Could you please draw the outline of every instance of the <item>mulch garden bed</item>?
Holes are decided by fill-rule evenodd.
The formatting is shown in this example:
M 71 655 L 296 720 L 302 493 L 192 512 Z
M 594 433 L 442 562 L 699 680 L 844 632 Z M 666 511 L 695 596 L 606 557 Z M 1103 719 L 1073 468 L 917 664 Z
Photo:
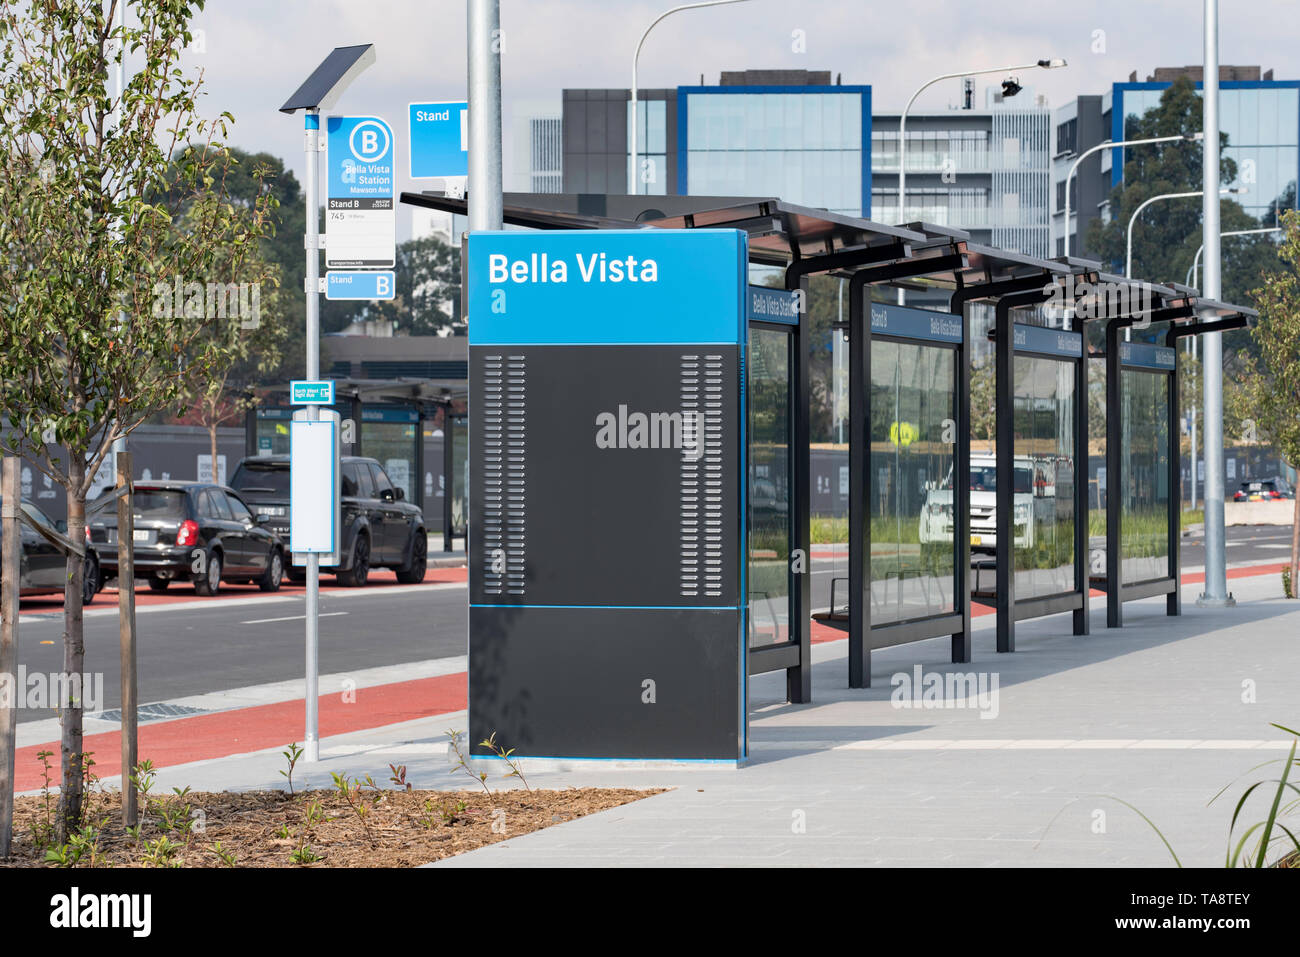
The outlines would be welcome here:
M 88 795 L 87 830 L 61 847 L 53 847 L 48 822 L 55 818 L 56 794 L 21 797 L 15 801 L 13 856 L 0 866 L 168 867 L 409 867 L 431 862 L 660 793 L 663 789 L 602 789 L 470 791 L 411 790 L 363 786 L 341 790 L 225 792 L 193 792 L 150 797 L 138 838 L 122 828 L 119 792 L 101 792 Z M 46 860 L 52 850 L 58 860 Z

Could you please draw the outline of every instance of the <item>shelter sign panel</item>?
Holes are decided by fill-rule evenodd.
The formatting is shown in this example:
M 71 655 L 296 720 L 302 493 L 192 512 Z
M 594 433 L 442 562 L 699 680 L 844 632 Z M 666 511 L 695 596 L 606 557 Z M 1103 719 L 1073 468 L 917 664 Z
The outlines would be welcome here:
M 470 576 L 469 707 L 471 740 L 478 743 L 495 731 L 498 742 L 524 756 L 738 761 L 745 750 L 745 442 L 742 362 L 746 343 L 746 237 L 735 230 L 472 233 L 467 254 L 470 343 Z

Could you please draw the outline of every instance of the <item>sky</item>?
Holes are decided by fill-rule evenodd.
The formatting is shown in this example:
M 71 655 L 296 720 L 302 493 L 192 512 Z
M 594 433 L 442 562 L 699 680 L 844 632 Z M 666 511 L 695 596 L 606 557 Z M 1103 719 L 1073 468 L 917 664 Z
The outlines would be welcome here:
M 936 75 L 1062 57 L 1068 68 L 1022 72 L 1021 85 L 1059 107 L 1080 94 L 1100 94 L 1135 70 L 1142 81 L 1157 67 L 1201 63 L 1203 0 L 1002 0 L 746 0 L 717 7 L 682 11 L 656 25 L 640 56 L 639 85 L 646 88 L 718 82 L 720 70 L 767 69 L 829 70 L 846 84 L 870 84 L 876 112 L 898 111 L 917 87 Z M 276 154 L 302 179 L 302 119 L 278 113 L 278 108 L 333 47 L 368 42 L 376 45 L 377 62 L 354 82 L 332 112 L 380 115 L 395 129 L 400 189 L 424 189 L 430 184 L 406 180 L 406 107 L 409 102 L 464 99 L 466 87 L 465 0 L 210 0 L 192 23 L 202 34 L 202 49 L 185 54 L 183 66 L 204 72 L 206 114 L 227 110 L 236 117 L 228 141 L 239 148 Z M 504 157 L 507 189 L 511 188 L 512 117 L 542 102 L 558 106 L 563 88 L 630 86 L 631 57 L 642 31 L 675 0 L 501 0 Z M 1220 62 L 1273 68 L 1277 79 L 1300 79 L 1299 0 L 1231 0 L 1221 4 Z M 960 81 L 954 80 L 927 89 L 913 109 L 944 109 L 960 95 Z M 401 209 L 398 235 L 409 233 L 409 211 Z M 1001 81 L 993 75 L 982 79 L 975 104 L 984 105 L 983 83 Z

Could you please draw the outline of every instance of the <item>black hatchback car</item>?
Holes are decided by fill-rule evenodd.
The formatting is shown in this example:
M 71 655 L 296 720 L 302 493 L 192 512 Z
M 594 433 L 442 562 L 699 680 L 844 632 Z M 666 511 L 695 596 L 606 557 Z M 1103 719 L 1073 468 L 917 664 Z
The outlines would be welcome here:
M 36 525 L 52 535 L 66 532 L 66 523 L 53 521 L 36 505 L 23 499 L 19 505 L 27 519 L 20 522 L 20 595 L 24 597 L 46 595 L 63 594 L 67 583 L 67 563 L 63 552 L 50 539 L 31 526 Z M 82 591 L 82 605 L 89 605 L 103 586 L 99 554 L 95 548 L 88 546 L 84 561 Z
M 427 536 L 421 508 L 405 500 L 403 489 L 394 485 L 378 460 L 348 455 L 341 458 L 341 526 L 340 563 L 335 569 L 338 582 L 346 586 L 364 586 L 372 567 L 394 568 L 400 583 L 417 583 L 423 580 L 427 564 Z M 264 455 L 242 459 L 234 473 L 230 483 L 258 514 L 267 514 L 267 527 L 275 531 L 285 542 L 289 541 L 290 466 L 288 455 Z M 286 572 L 294 582 L 305 579 L 305 569 L 289 567 Z
M 134 538 L 132 551 L 136 574 L 147 579 L 151 590 L 163 591 L 174 581 L 190 580 L 199 595 L 215 596 L 223 583 L 255 582 L 264 591 L 278 591 L 285 569 L 285 547 L 277 535 L 259 523 L 243 500 L 227 487 L 208 483 L 176 481 L 137 483 L 133 496 Z M 87 521 L 93 546 L 116 546 L 118 529 L 115 500 L 111 495 L 91 508 Z M 104 575 L 117 575 L 116 548 L 100 549 Z

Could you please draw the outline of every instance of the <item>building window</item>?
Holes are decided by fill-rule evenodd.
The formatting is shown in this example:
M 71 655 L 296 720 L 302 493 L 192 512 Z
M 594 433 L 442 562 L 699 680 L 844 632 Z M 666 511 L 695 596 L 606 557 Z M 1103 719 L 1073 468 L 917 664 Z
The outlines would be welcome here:
M 863 166 L 862 94 L 857 92 L 829 93 L 690 93 L 685 95 L 687 138 L 687 164 L 683 192 L 689 195 L 778 196 L 793 203 L 856 216 L 864 215 Z

